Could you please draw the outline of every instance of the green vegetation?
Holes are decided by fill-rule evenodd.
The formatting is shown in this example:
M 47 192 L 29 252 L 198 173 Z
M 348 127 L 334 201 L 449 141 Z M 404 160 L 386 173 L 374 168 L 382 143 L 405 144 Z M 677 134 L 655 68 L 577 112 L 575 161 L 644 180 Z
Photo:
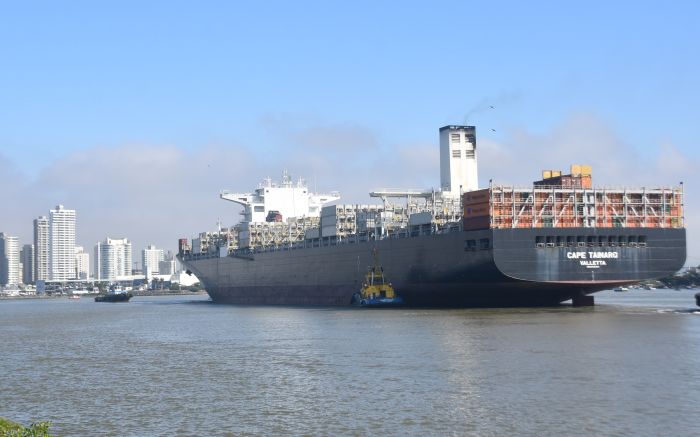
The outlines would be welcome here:
M 203 289 L 200 283 L 198 282 L 197 282 L 190 286 L 186 286 L 182 287 L 182 290 L 186 290 L 192 292 L 196 292 L 203 291 Z
M 696 287 L 700 284 L 700 276 L 697 269 L 692 269 L 680 275 L 675 275 L 664 278 L 660 280 L 663 284 L 670 288 L 683 287 L 687 286 Z
M 52 437 L 49 433 L 50 422 L 46 421 L 32 424 L 28 427 L 22 426 L 22 425 L 0 417 L 0 437 Z

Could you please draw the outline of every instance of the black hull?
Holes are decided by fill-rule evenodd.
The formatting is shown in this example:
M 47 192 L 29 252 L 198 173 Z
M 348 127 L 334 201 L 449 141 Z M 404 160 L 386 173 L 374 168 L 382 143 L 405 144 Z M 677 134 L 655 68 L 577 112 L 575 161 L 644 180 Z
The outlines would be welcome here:
M 613 287 L 669 275 L 682 268 L 686 258 L 684 229 L 621 228 L 580 228 L 550 229 L 504 229 L 458 232 L 446 234 L 259 253 L 244 257 L 236 257 L 184 259 L 186 266 L 197 275 L 214 302 L 250 305 L 350 305 L 353 294 L 359 290 L 366 267 L 371 264 L 372 249 L 376 247 L 387 277 L 408 306 L 465 307 L 548 306 Z M 626 236 L 644 236 L 645 246 L 556 246 L 536 245 L 537 237 L 572 236 L 589 237 Z
M 128 302 L 133 295 L 130 293 L 115 293 L 117 294 L 112 294 L 100 295 L 95 297 L 95 302 L 106 302 L 115 303 L 124 302 Z

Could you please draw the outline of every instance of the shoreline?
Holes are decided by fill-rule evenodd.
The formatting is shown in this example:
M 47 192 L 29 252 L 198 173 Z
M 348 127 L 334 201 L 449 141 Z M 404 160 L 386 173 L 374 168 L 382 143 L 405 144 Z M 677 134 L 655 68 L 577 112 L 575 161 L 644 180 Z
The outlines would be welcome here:
M 164 290 L 164 292 L 131 292 L 136 297 L 163 296 L 174 296 L 197 295 L 207 295 L 206 290 L 192 291 L 181 291 Z M 0 296 L 0 301 L 5 300 L 18 300 L 41 299 L 68 299 L 71 295 L 48 295 L 45 294 L 41 295 L 13 296 Z M 87 298 L 99 295 L 94 293 L 90 294 L 81 294 L 80 297 L 85 297 Z

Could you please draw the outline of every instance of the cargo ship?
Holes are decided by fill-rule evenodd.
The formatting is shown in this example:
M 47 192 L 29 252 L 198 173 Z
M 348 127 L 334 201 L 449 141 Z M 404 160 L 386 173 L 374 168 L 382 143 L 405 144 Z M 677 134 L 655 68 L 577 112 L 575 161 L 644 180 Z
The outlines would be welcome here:
M 686 236 L 683 214 L 683 187 L 637 188 L 594 187 L 590 165 L 572 165 L 569 173 L 556 170 L 544 170 L 541 179 L 524 188 L 490 182 L 488 188 L 478 188 L 476 127 L 451 125 L 440 128 L 440 188 L 427 190 L 383 189 L 370 192 L 377 204 L 330 204 L 340 199 L 339 193 L 313 194 L 303 180 L 294 183 L 285 172 L 281 184 L 268 179 L 251 193 L 220 192 L 220 198 L 242 205 L 242 221 L 233 227 L 202 233 L 191 241 L 180 238 L 178 256 L 189 272 L 196 275 L 214 302 L 253 305 L 349 306 L 360 287 L 375 250 L 397 293 L 408 306 L 465 307 L 553 306 L 571 300 L 574 305 L 593 305 L 593 293 L 675 273 L 683 266 L 686 256 Z

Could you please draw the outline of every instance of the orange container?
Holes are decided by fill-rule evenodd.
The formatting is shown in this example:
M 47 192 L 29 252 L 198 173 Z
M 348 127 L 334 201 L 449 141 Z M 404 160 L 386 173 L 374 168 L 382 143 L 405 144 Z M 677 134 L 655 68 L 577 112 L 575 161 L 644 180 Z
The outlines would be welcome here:
M 463 226 L 464 230 L 471 230 L 490 229 L 490 216 L 482 216 L 480 217 L 473 217 L 469 218 L 465 217 L 463 220 Z
M 480 216 L 486 216 L 490 215 L 490 205 L 487 201 L 486 203 L 480 203 L 470 204 L 464 205 L 464 209 L 463 214 L 465 217 Z
M 464 205 L 473 204 L 488 203 L 490 199 L 490 189 L 484 189 L 480 190 L 472 191 L 463 193 L 462 197 L 462 201 Z

